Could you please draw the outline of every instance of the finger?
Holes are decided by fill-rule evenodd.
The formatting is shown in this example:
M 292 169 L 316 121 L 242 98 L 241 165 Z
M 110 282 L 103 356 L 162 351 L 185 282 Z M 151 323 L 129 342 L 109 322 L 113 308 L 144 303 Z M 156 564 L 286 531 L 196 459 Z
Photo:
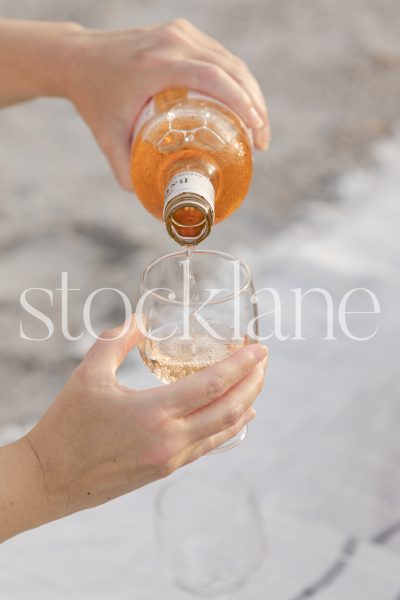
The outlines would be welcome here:
M 254 106 L 249 94 L 220 66 L 204 61 L 191 59 L 187 60 L 164 71 L 165 85 L 180 87 L 184 87 L 204 93 L 221 101 L 226 104 L 241 117 L 246 126 L 255 131 L 263 126 L 264 122 Z
M 264 97 L 256 80 L 243 61 L 240 60 L 235 57 L 222 55 L 212 51 L 208 51 L 208 57 L 210 62 L 217 64 L 227 72 L 248 94 L 257 112 L 262 117 L 263 125 L 259 128 L 253 130 L 254 142 L 257 149 L 263 150 L 268 148 L 271 138 L 271 132 L 268 112 Z
M 251 344 L 233 353 L 230 357 L 219 362 L 199 372 L 183 378 L 167 387 L 163 395 L 163 407 L 174 417 L 183 417 L 218 399 L 248 374 L 267 354 L 267 348 L 258 344 Z
M 264 96 L 258 83 L 254 76 L 243 61 L 232 56 L 228 58 L 219 55 L 220 66 L 242 87 L 247 91 L 255 108 L 263 121 L 263 126 L 253 131 L 255 147 L 262 150 L 267 149 L 271 140 L 271 131 L 268 111 Z M 218 55 L 215 53 L 213 58 L 216 62 Z
M 256 79 L 249 69 L 245 61 L 236 56 L 221 44 L 194 27 L 190 25 L 190 42 L 194 49 L 193 58 L 203 61 L 218 65 L 223 69 L 247 91 L 258 113 L 261 117 L 264 123 L 263 127 L 254 131 L 255 137 L 255 143 L 258 148 L 265 149 L 268 145 L 271 138 L 271 134 L 267 107 L 264 96 Z
M 189 454 L 186 464 L 192 462 L 214 450 L 237 435 L 243 428 L 255 418 L 256 414 L 253 408 L 249 408 L 246 412 L 235 425 L 202 441 L 198 444 L 194 446 Z
M 271 138 L 271 132 L 268 113 L 264 97 L 256 80 L 243 61 L 231 56 L 219 54 L 212 50 L 202 48 L 198 50 L 196 58 L 203 61 L 219 66 L 247 92 L 258 114 L 261 116 L 263 124 L 260 128 L 253 129 L 253 134 L 255 146 L 258 149 L 264 150 L 268 148 Z
M 133 186 L 130 171 L 130 154 L 131 150 L 130 145 L 131 140 L 130 136 L 129 127 L 126 131 L 117 132 L 112 134 L 110 133 L 108 138 L 100 144 L 109 162 L 114 175 L 116 179 L 122 188 L 127 191 L 133 191 Z
M 233 387 L 222 397 L 208 405 L 186 417 L 185 423 L 190 441 L 195 442 L 202 440 L 232 427 L 242 418 L 244 414 L 251 406 L 262 389 L 264 381 L 264 370 L 262 365 L 258 364 L 249 374 Z
M 204 46 L 199 46 L 195 57 L 196 59 L 218 65 L 236 81 L 239 85 L 245 89 L 258 113 L 261 117 L 263 121 L 263 126 L 255 132 L 257 134 L 256 141 L 260 145 L 270 141 L 271 135 L 268 111 L 265 99 L 258 82 L 244 61 L 227 51 L 223 52 L 217 48 Z
M 104 331 L 100 336 L 84 358 L 85 364 L 95 364 L 96 370 L 100 370 L 105 374 L 109 373 L 111 377 L 115 376 L 117 370 L 124 360 L 126 356 L 130 351 L 139 341 L 140 333 L 136 325 L 136 320 L 133 314 L 125 323 L 115 328 Z

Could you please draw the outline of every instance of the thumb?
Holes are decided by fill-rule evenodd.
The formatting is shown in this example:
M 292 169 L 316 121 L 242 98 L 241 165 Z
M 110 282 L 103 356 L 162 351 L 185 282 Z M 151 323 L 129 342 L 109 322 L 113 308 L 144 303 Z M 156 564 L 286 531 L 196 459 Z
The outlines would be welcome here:
M 125 191 L 133 192 L 133 186 L 130 173 L 130 136 L 119 134 L 118 135 L 114 135 L 107 145 L 103 150 L 109 162 L 115 177 L 118 182 Z
M 117 370 L 133 347 L 138 343 L 140 336 L 139 328 L 137 328 L 135 315 L 131 315 L 126 322 L 115 328 L 104 331 L 99 337 L 87 354 L 84 360 L 85 363 L 91 362 L 96 368 L 96 370 L 101 370 L 104 376 L 107 372 L 113 377 Z

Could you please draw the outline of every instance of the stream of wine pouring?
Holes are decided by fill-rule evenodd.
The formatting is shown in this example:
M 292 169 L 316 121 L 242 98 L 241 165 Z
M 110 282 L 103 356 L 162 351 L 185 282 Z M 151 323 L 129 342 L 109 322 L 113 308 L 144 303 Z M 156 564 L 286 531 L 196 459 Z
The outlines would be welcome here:
M 191 347 L 192 356 L 196 355 L 197 350 L 195 320 L 193 313 L 192 303 L 196 301 L 197 292 L 193 266 L 193 246 L 189 245 L 185 245 L 185 252 L 187 259 L 187 269 L 184 269 L 184 278 L 188 280 L 184 282 L 184 311 L 188 311 L 189 321 L 189 335 L 193 337 Z

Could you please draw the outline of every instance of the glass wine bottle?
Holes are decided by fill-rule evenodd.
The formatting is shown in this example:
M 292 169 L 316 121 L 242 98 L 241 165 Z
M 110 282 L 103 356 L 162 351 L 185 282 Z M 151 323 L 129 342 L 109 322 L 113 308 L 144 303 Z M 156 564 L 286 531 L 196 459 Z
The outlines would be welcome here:
M 140 201 L 151 214 L 164 222 L 171 237 L 181 245 L 196 245 L 208 236 L 214 224 L 226 218 L 240 206 L 248 191 L 252 174 L 252 144 L 251 135 L 237 115 L 229 108 L 217 100 L 185 89 L 175 89 L 158 94 L 145 106 L 136 123 L 133 139 L 131 158 L 131 175 L 135 191 Z

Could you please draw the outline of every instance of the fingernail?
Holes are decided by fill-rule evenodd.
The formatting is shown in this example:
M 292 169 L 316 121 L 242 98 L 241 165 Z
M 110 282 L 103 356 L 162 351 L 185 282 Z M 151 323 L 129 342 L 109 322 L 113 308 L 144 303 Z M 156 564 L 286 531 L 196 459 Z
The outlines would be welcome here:
M 251 107 L 248 114 L 249 114 L 249 119 L 251 123 L 251 127 L 255 129 L 260 129 L 264 126 L 264 122 L 257 111 L 254 107 Z
M 266 371 L 268 363 L 268 356 L 267 356 L 263 359 L 262 364 L 264 371 Z
M 266 347 L 259 344 L 254 344 L 256 345 L 251 345 L 247 347 L 252 348 L 253 357 L 256 362 L 259 362 L 267 356 L 267 352 L 268 352 Z
M 261 150 L 266 151 L 269 147 L 271 140 L 271 132 L 269 126 L 267 126 L 258 132 L 257 133 L 257 141 L 259 146 Z
M 272 139 L 270 127 L 267 127 L 263 129 L 262 136 L 262 144 L 263 150 L 267 150 L 269 147 Z
M 247 410 L 244 416 L 244 424 L 246 424 L 253 420 L 254 419 L 256 415 L 256 411 L 252 408 L 251 408 Z

